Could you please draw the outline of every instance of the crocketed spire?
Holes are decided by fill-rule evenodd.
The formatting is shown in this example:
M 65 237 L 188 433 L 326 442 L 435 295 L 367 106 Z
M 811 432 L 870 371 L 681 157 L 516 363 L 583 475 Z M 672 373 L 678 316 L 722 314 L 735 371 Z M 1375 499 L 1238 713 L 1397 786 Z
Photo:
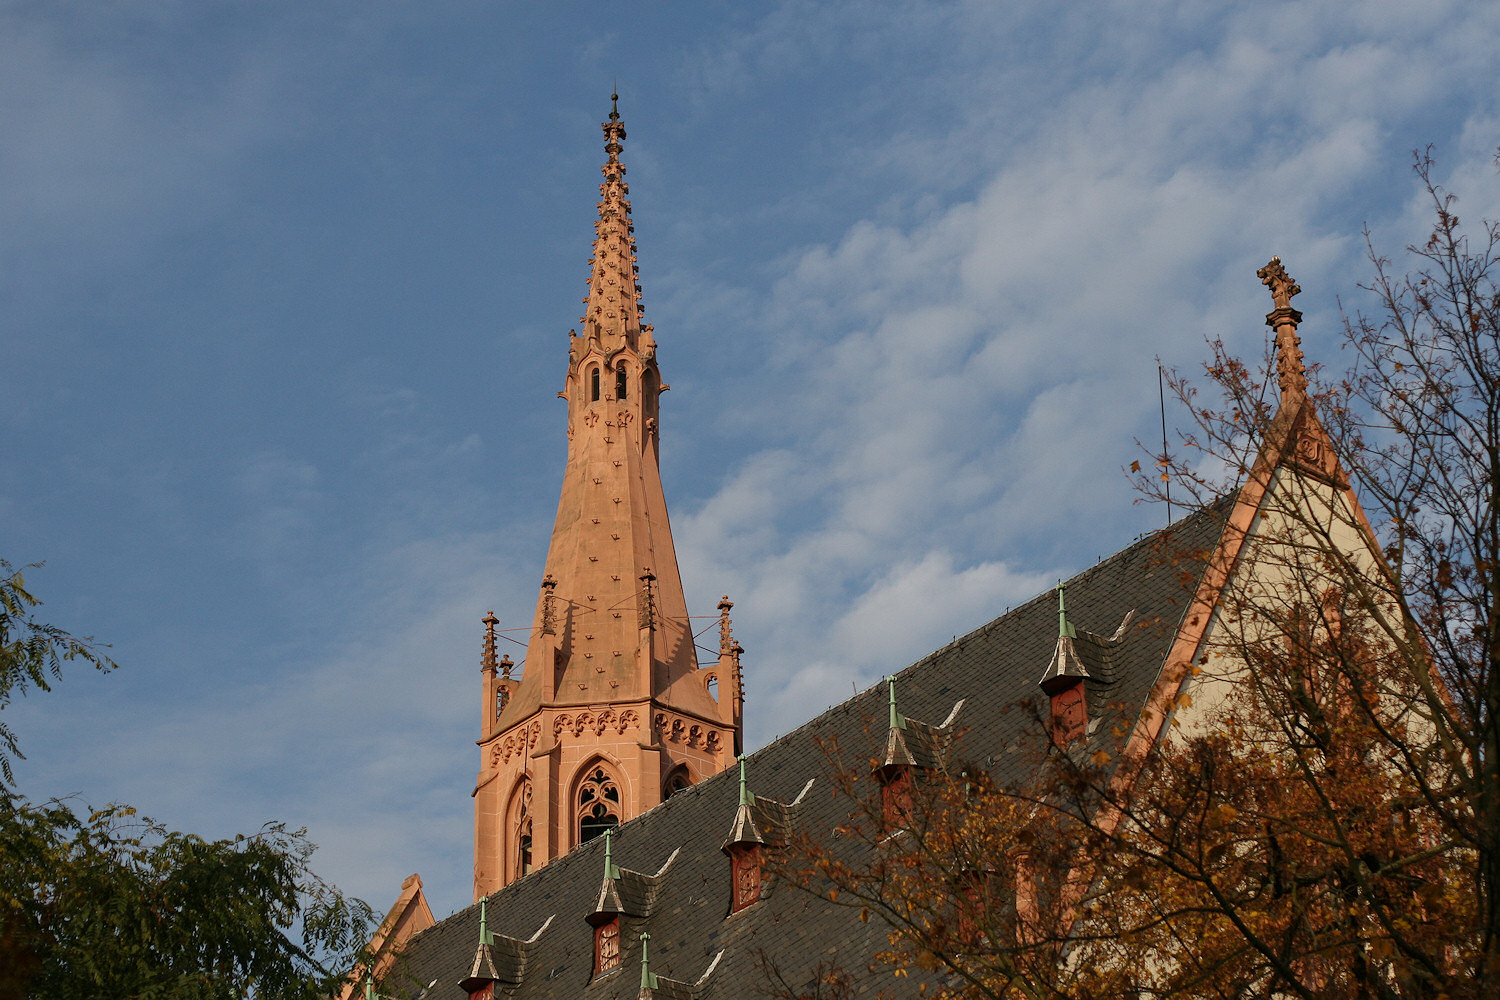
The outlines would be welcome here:
M 1274 309 L 1266 315 L 1266 322 L 1275 332 L 1276 359 L 1282 406 L 1305 399 L 1307 388 L 1306 370 L 1298 333 L 1298 327 L 1303 315 L 1291 305 L 1291 298 L 1301 292 L 1300 286 L 1288 276 L 1279 256 L 1273 256 L 1272 260 L 1257 271 L 1257 275 L 1271 291 Z
M 620 158 L 626 133 L 617 108 L 618 94 L 612 94 L 612 111 L 603 125 L 607 158 L 602 170 L 604 181 L 600 186 L 599 217 L 596 225 L 585 315 L 581 319 L 584 339 L 596 338 L 606 351 L 627 345 L 641 350 L 650 339 L 650 328 L 645 329 L 643 338 L 641 293 L 637 275 L 636 250 L 630 213 L 629 188 L 625 178 L 626 169 Z

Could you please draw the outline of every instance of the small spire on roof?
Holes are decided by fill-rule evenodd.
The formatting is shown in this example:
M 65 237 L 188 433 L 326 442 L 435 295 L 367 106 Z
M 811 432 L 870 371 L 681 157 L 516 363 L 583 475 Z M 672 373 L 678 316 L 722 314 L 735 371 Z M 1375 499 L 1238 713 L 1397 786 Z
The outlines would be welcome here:
M 605 879 L 619 879 L 621 876 L 620 869 L 612 862 L 612 830 L 607 829 L 604 834 L 605 844 Z
M 1065 597 L 1066 584 L 1060 580 L 1057 585 L 1059 624 L 1059 638 L 1076 638 L 1076 631 L 1073 625 L 1069 622 L 1066 614 Z
M 649 971 L 648 943 L 651 936 L 648 932 L 641 932 L 640 939 L 642 947 L 641 958 L 641 977 L 640 988 L 643 992 L 648 990 L 655 989 L 659 984 L 658 977 Z
M 748 789 L 746 767 L 746 758 L 742 755 L 739 759 L 739 784 L 740 788 L 739 803 L 743 806 L 749 806 L 753 805 L 754 800 Z
M 1276 363 L 1282 404 L 1305 397 L 1307 386 L 1306 371 L 1297 328 L 1303 315 L 1291 305 L 1291 298 L 1301 292 L 1300 286 L 1288 275 L 1279 256 L 1273 256 L 1272 260 L 1257 271 L 1257 277 L 1270 289 L 1273 299 L 1273 309 L 1266 317 L 1266 322 L 1275 332 Z
M 496 655 L 496 627 L 498 621 L 492 609 L 482 620 L 486 630 L 483 643 L 482 662 L 482 667 L 493 669 L 497 666 Z
M 734 642 L 732 632 L 732 623 L 730 617 L 730 611 L 734 606 L 728 595 L 724 595 L 717 606 L 720 611 L 720 656 L 731 654 L 734 648 Z
M 889 697 L 889 729 L 906 729 L 906 719 L 898 712 L 896 703 L 895 682 L 894 676 L 889 676 L 888 681 Z
M 618 105 L 618 89 L 616 80 L 612 90 L 611 98 L 612 108 L 609 116 L 610 120 L 619 120 Z

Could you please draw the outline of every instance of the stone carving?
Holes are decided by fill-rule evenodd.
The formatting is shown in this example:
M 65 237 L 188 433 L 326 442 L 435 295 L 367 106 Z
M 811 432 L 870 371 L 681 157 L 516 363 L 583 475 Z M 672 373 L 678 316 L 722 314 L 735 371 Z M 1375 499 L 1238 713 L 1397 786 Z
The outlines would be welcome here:
M 611 709 L 607 707 L 599 712 L 595 720 L 593 728 L 597 736 L 602 736 L 603 732 L 614 724 L 616 720 L 615 712 Z

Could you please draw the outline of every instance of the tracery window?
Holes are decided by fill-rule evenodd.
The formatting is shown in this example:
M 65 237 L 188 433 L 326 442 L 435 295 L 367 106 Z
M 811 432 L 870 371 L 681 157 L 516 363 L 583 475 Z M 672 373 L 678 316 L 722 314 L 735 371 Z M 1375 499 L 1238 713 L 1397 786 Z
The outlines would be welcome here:
M 512 798 L 507 817 L 507 825 L 512 845 L 511 856 L 511 878 L 519 878 L 532 871 L 532 835 L 533 827 L 531 809 L 532 788 L 529 778 L 521 780 Z
M 583 844 L 620 825 L 620 793 L 618 784 L 612 775 L 601 765 L 594 765 L 586 772 L 586 776 L 579 786 L 577 796 L 578 843 Z

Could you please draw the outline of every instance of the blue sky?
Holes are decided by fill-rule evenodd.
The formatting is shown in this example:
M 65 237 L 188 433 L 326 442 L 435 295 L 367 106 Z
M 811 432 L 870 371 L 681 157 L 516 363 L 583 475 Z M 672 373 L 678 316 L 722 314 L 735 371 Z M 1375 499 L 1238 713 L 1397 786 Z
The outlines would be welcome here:
M 1364 225 L 1388 255 L 1423 233 L 1410 153 L 1431 142 L 1465 219 L 1500 216 L 1493 152 L 1500 143 L 1500 6 L 1490 3 L 724 3 L 602 4 L 6 1 L 0 17 L 0 556 L 47 565 L 27 575 L 49 621 L 108 642 L 122 669 L 106 678 L 73 671 L 56 690 L 7 710 L 29 759 L 16 768 L 24 792 L 128 802 L 177 827 L 224 835 L 274 818 L 310 828 L 320 870 L 382 910 L 418 870 L 440 915 L 468 902 L 481 616 L 529 624 L 565 456 L 560 387 L 587 271 L 609 90 L 618 79 L 645 303 L 661 349 L 664 475 L 690 606 L 704 615 L 728 592 L 746 655 L 748 744 L 753 747 L 1162 523 L 1162 510 L 1135 503 L 1122 470 L 1159 431 L 1154 358 L 1192 370 L 1212 335 L 1251 355 L 1262 350 L 1269 299 L 1253 274 L 1274 252 L 1301 284 L 1305 349 L 1334 364 L 1339 302 L 1360 306 Z

